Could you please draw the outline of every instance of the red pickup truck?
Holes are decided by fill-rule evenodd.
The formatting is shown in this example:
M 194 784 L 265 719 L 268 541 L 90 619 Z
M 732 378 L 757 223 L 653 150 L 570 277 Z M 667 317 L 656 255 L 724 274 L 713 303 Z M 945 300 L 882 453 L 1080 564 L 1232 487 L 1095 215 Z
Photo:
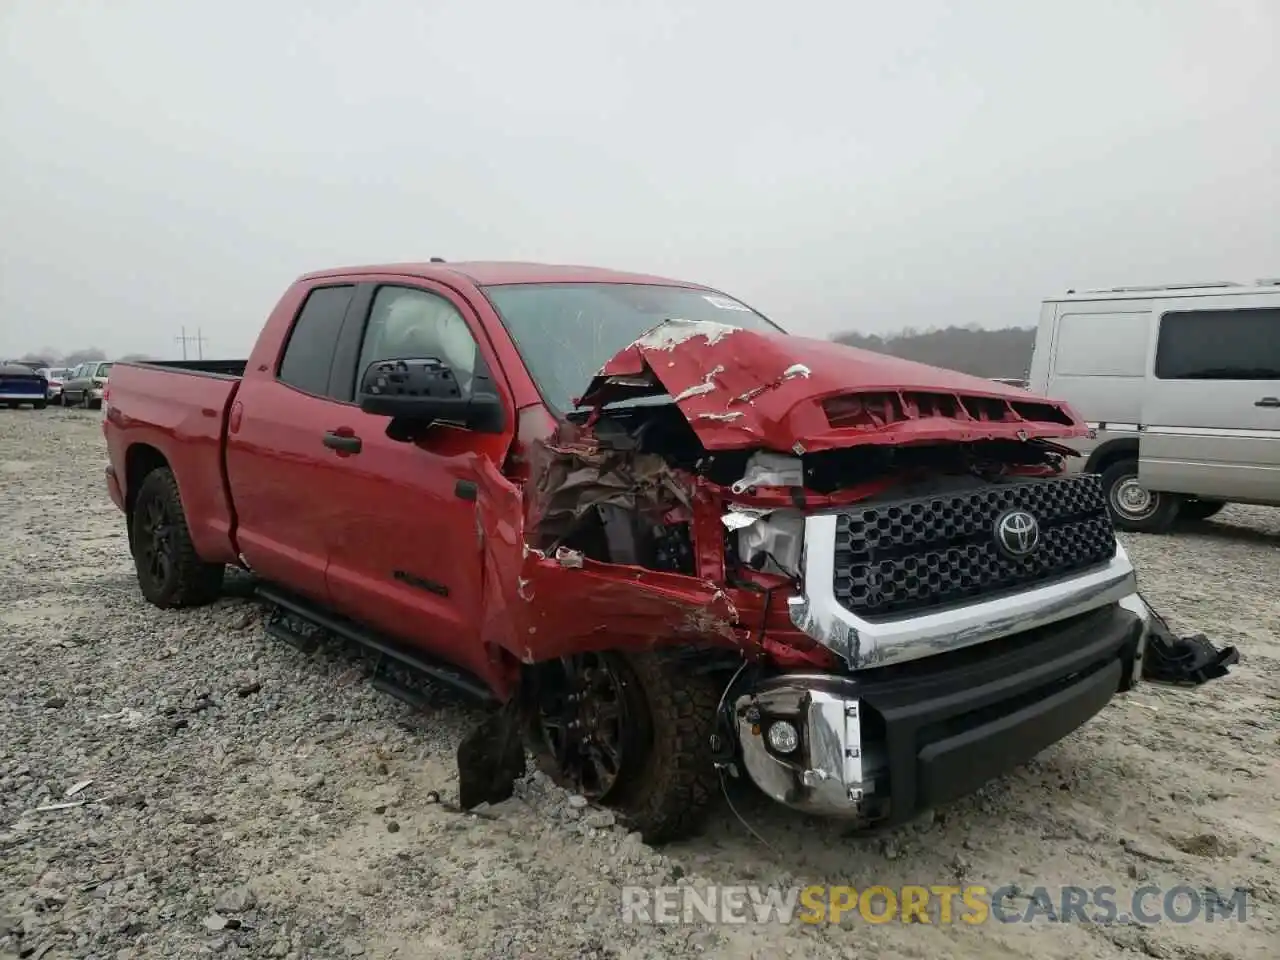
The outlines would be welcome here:
M 105 408 L 109 494 L 124 512 L 142 594 L 162 608 L 212 601 L 230 564 L 252 572 L 259 594 L 294 622 L 316 625 L 501 705 L 460 752 L 462 805 L 502 793 L 523 769 L 525 742 L 552 774 L 657 841 L 691 831 L 723 775 L 745 776 L 780 803 L 865 824 L 896 822 L 972 789 L 1058 740 L 1138 680 L 1152 623 L 1094 475 L 1064 475 L 1065 439 L 1087 433 L 1071 408 L 986 380 L 792 335 L 737 299 L 700 285 L 594 269 L 521 263 L 436 263 L 335 269 L 303 276 L 284 293 L 246 362 L 117 363 Z

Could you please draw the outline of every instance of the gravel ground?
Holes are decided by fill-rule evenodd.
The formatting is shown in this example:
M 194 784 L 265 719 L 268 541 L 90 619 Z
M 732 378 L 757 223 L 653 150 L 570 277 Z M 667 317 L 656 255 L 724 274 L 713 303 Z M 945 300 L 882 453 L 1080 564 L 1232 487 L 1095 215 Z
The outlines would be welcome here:
M 1113 703 L 1084 729 L 979 794 L 888 834 L 850 838 L 838 824 L 808 820 L 746 795 L 737 808 L 765 841 L 761 843 L 722 804 L 703 837 L 655 851 L 537 777 L 521 785 L 516 797 L 475 817 L 452 812 L 455 745 L 479 714 L 441 694 L 419 714 L 369 687 L 359 655 L 327 647 L 309 656 L 264 634 L 260 608 L 233 596 L 198 611 L 163 612 L 144 605 L 136 589 L 121 519 L 105 495 L 100 415 L 84 411 L 0 411 L 0 921 L 0 956 L 105 958 L 227 956 L 274 957 L 974 957 L 1274 957 L 1280 938 L 1280 511 L 1233 507 L 1208 524 L 1172 537 L 1126 537 L 1150 600 L 1180 629 L 1239 646 L 1244 661 L 1229 678 L 1194 691 L 1149 687 Z M 1123 896 L 1143 884 L 1249 889 L 1251 915 L 1245 923 L 900 924 L 626 925 L 618 914 L 620 884 L 682 883 L 1019 884 L 1026 896 L 1036 885 L 1111 885 Z M 39 807 L 81 800 L 83 805 L 43 812 Z

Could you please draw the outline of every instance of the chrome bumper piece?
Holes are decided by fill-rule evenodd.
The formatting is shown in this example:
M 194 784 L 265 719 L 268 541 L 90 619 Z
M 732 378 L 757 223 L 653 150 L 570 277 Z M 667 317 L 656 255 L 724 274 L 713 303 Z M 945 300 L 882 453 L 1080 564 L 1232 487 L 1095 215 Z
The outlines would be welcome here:
M 860 816 L 875 784 L 867 775 L 867 760 L 863 749 L 859 700 L 820 688 L 835 679 L 824 675 L 788 674 L 766 683 L 759 689 L 738 698 L 735 707 L 744 768 L 756 786 L 777 802 L 818 815 Z M 775 755 L 766 745 L 768 721 L 780 719 L 792 723 L 801 733 L 801 745 L 786 757 Z
M 845 609 L 834 596 L 834 560 L 837 517 L 827 513 L 806 518 L 804 553 L 804 594 L 787 599 L 792 624 L 842 658 L 850 669 L 856 670 L 912 660 L 989 641 L 1053 623 L 1133 596 L 1136 600 L 1136 577 L 1126 553 L 1117 542 L 1116 555 L 1103 567 L 1020 592 L 944 610 L 870 622 Z

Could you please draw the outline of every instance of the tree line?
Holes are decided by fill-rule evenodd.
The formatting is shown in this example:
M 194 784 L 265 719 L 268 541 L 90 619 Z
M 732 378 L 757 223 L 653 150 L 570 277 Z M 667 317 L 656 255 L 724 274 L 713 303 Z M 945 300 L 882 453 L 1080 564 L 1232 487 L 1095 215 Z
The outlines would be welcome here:
M 50 347 L 38 352 L 29 352 L 20 357 L 21 361 L 36 362 L 49 367 L 72 367 L 85 362 L 108 359 L 104 351 L 93 346 L 64 353 Z M 155 359 L 149 355 L 134 353 L 115 358 L 124 361 L 143 361 Z
M 834 340 L 854 347 L 950 369 L 985 378 L 1025 378 L 1029 369 L 1036 333 L 1035 328 L 984 329 L 971 325 L 919 330 L 910 327 L 896 334 L 882 335 L 847 332 L 835 335 Z
M 871 351 L 951 369 L 981 377 L 1025 377 L 1030 363 L 1036 332 L 1034 328 L 984 329 L 970 325 L 919 330 L 911 327 L 890 335 L 866 334 L 851 331 L 834 335 L 834 341 Z M 84 362 L 107 359 L 105 352 L 95 346 L 62 353 L 52 348 L 24 355 L 21 359 L 34 362 L 41 361 L 50 366 L 72 366 Z M 128 354 L 118 358 L 123 361 L 156 359 L 145 354 Z

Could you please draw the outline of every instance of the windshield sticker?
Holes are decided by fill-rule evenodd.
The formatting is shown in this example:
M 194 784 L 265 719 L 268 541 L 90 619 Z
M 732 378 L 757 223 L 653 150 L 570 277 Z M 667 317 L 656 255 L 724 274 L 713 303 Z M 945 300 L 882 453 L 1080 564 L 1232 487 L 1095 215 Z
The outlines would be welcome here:
M 731 310 L 743 312 L 750 312 L 749 308 L 727 297 L 715 295 L 704 295 L 704 299 L 715 307 L 725 310 Z

